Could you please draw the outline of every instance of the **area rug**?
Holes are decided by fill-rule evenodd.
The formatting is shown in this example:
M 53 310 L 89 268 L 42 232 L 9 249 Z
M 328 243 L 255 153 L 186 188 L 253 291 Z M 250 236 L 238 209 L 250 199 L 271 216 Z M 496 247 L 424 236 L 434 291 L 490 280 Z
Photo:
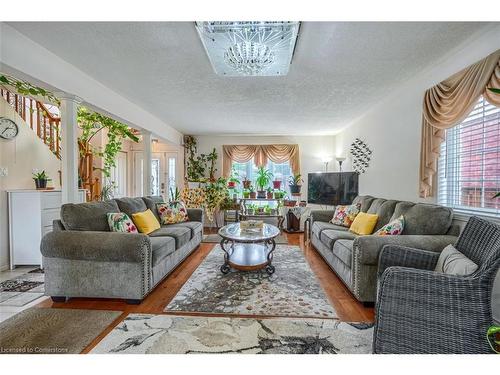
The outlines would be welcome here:
M 0 282 L 0 308 L 3 306 L 12 306 L 21 307 L 39 298 L 43 297 L 44 293 L 44 274 L 42 269 L 36 269 L 27 273 L 6 281 Z
M 122 314 L 117 311 L 107 311 L 72 309 L 30 308 L 0 323 L 0 354 L 64 354 L 69 353 L 76 354 L 81 353 L 83 349 L 117 318 Z
M 281 318 L 259 319 L 248 318 L 186 317 L 163 315 L 131 314 L 116 327 L 93 349 L 90 353 L 127 353 L 150 354 L 232 353 L 267 354 L 340 354 L 371 353 L 371 345 L 373 333 L 373 324 L 355 323 L 347 323 L 329 319 L 299 319 Z
M 208 234 L 203 236 L 203 238 L 202 242 L 207 243 L 220 243 L 220 242 L 222 238 L 217 234 Z M 285 236 L 281 235 L 278 235 L 275 239 L 276 244 L 287 244 L 288 242 Z
M 314 317 L 336 318 L 337 314 L 329 302 L 317 279 L 308 264 L 300 248 L 296 246 L 290 246 L 278 245 L 274 253 L 273 264 L 277 270 L 270 276 L 263 270 L 247 272 L 233 270 L 225 275 L 221 273 L 220 267 L 223 263 L 223 252 L 218 244 L 210 253 L 192 275 L 165 309 L 164 312 L 195 312 L 266 316 Z

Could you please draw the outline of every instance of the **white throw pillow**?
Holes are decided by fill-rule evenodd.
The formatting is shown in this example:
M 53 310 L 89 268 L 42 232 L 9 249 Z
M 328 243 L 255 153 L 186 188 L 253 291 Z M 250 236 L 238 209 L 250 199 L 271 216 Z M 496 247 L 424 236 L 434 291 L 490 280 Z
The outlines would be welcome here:
M 440 255 L 434 271 L 447 274 L 464 276 L 469 275 L 473 273 L 478 269 L 478 265 L 476 264 L 459 251 L 452 245 L 448 245 L 443 250 Z

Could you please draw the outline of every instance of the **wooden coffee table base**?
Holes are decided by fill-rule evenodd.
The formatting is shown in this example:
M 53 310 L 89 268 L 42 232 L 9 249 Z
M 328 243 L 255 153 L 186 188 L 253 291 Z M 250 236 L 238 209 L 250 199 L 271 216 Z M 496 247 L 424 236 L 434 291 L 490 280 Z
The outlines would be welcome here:
M 228 274 L 231 268 L 243 271 L 253 271 L 265 268 L 268 273 L 270 274 L 274 273 L 275 269 L 272 265 L 273 252 L 276 246 L 274 239 L 263 243 L 240 243 L 224 240 L 221 243 L 221 247 L 224 252 L 224 263 L 221 267 L 221 272 Z

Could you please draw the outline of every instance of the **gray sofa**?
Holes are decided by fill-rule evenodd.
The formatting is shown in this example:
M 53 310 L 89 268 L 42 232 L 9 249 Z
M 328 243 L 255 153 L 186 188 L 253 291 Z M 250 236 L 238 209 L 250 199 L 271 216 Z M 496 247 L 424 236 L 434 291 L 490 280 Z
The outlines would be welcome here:
M 203 235 L 203 211 L 199 209 L 188 209 L 189 222 L 166 225 L 148 235 L 111 232 L 108 225 L 106 213 L 123 212 L 129 215 L 149 209 L 159 218 L 155 205 L 164 200 L 160 197 L 149 197 L 141 198 L 124 198 L 101 202 L 94 202 L 78 204 L 64 204 L 61 209 L 61 220 L 54 221 L 54 230 L 43 237 L 41 244 L 41 249 L 45 271 L 45 293 L 55 301 L 64 301 L 69 297 L 117 298 L 126 299 L 128 303 L 139 303 L 153 288 L 191 253 L 201 243 Z
M 330 223 L 335 210 L 317 210 L 311 212 L 311 240 L 314 247 L 346 285 L 358 300 L 365 303 L 371 303 L 376 301 L 377 272 L 379 253 L 385 245 L 396 245 L 412 247 L 436 252 L 440 252 L 447 244 L 454 244 L 458 237 L 460 230 L 458 226 L 452 225 L 453 214 L 451 209 L 442 206 L 404 201 L 391 200 L 369 196 L 357 196 L 352 203 L 361 203 L 361 212 L 375 214 L 379 216 L 374 232 L 392 220 L 403 214 L 405 221 L 405 226 L 402 234 L 395 236 L 359 236 L 352 233 L 347 228 Z

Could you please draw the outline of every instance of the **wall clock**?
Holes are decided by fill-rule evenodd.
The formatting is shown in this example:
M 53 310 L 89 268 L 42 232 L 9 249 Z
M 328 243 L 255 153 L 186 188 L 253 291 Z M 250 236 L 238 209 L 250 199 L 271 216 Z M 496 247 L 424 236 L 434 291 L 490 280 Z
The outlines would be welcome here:
M 7 139 L 7 140 L 15 138 L 18 134 L 19 133 L 19 129 L 16 123 L 10 119 L 4 117 L 0 117 L 0 138 Z

